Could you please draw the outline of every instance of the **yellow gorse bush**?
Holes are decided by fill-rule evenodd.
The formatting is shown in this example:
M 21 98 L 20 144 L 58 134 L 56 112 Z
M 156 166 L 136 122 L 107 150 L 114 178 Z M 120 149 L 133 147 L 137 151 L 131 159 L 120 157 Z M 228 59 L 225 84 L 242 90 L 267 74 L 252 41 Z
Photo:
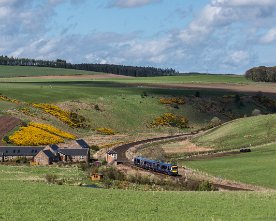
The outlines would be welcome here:
M 54 144 L 64 142 L 64 138 L 70 139 L 74 139 L 76 137 L 66 132 L 64 132 L 50 125 L 33 123 L 30 123 L 28 126 L 22 127 L 12 135 L 10 137 L 9 135 L 9 140 L 14 144 L 20 146 L 34 146 L 43 145 Z
M 185 104 L 185 99 L 183 98 L 176 97 L 172 98 L 161 98 L 159 99 L 160 103 L 165 104 L 177 104 L 181 105 Z
M 72 118 L 72 113 L 67 111 L 63 110 L 57 106 L 52 104 L 33 104 L 34 107 L 42 109 L 47 113 L 49 113 L 51 115 L 56 117 L 63 122 L 72 127 L 79 127 L 79 122 L 75 122 Z
M 0 100 L 6 101 L 18 104 L 20 104 L 20 101 L 19 101 L 15 99 L 13 99 L 3 95 L 0 95 Z
M 115 133 L 111 128 L 107 128 L 103 127 L 104 128 L 97 128 L 96 131 L 102 134 L 107 135 L 114 135 Z
M 32 126 L 46 131 L 51 133 L 52 134 L 53 134 L 66 139 L 76 139 L 76 136 L 67 132 L 65 132 L 50 125 L 46 124 L 41 124 L 32 122 L 28 125 L 31 126 Z
M 175 115 L 172 113 L 164 113 L 164 114 L 154 119 L 152 123 L 151 122 L 151 126 L 155 127 L 158 126 L 178 127 L 179 128 L 187 128 L 188 126 L 188 120 L 187 118 L 183 116 Z

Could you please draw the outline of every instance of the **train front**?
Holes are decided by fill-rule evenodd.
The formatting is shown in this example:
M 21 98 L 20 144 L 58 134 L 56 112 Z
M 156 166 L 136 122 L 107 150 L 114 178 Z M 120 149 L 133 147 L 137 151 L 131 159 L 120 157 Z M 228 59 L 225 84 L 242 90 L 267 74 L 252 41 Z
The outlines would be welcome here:
M 177 176 L 178 174 L 178 166 L 174 165 L 172 165 L 171 168 L 171 174 Z

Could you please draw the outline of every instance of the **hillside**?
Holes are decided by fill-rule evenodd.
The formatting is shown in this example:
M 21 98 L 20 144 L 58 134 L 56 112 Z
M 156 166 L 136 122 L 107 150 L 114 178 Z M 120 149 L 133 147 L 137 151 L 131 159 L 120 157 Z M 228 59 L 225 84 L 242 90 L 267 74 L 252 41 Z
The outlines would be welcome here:
M 57 68 L 43 67 L 23 66 L 6 66 L 0 65 L 0 79 L 3 78 L 23 77 L 42 76 L 53 76 L 74 75 L 85 75 L 102 74 L 98 72 L 84 71 L 71 69 Z
M 224 179 L 234 180 L 239 182 L 261 186 L 276 189 L 276 182 L 275 184 L 276 174 L 272 171 L 276 170 L 275 158 L 276 156 L 276 144 L 272 144 L 270 145 L 264 145 L 253 148 L 251 153 L 236 154 L 231 156 L 217 157 L 211 157 L 207 159 L 188 161 L 182 161 L 181 164 L 201 171 L 206 172 L 214 176 Z
M 230 123 L 228 123 L 209 132 L 200 137 L 193 140 L 197 145 L 202 146 L 211 147 L 217 149 L 235 149 L 259 145 L 276 141 L 276 115 L 275 114 L 271 115 L 265 115 L 253 117 L 249 117 L 236 120 Z

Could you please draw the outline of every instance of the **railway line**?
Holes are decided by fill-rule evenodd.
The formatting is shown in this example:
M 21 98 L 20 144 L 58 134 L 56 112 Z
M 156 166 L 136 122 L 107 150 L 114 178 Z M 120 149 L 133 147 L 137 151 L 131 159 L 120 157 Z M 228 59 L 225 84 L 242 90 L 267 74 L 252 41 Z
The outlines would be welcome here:
M 114 148 L 113 150 L 117 152 L 117 162 L 118 164 L 122 164 L 132 169 L 136 170 L 145 171 L 145 169 L 137 167 L 127 158 L 126 153 L 129 149 L 138 146 L 145 144 L 166 140 L 170 140 L 175 138 L 188 137 L 196 135 L 202 131 L 197 131 L 199 132 L 195 132 L 182 134 L 167 136 L 151 138 L 133 142 L 121 145 Z M 210 183 L 216 188 L 220 190 L 237 191 L 253 191 L 252 189 L 238 186 L 223 184 L 212 182 Z M 146 170 L 146 171 L 155 175 L 161 178 L 164 178 L 168 176 L 168 175 L 149 170 Z M 186 179 L 186 177 L 182 177 L 181 175 L 175 177 L 171 177 L 171 179 L 184 180 Z M 198 180 L 198 182 L 202 181 L 203 180 Z

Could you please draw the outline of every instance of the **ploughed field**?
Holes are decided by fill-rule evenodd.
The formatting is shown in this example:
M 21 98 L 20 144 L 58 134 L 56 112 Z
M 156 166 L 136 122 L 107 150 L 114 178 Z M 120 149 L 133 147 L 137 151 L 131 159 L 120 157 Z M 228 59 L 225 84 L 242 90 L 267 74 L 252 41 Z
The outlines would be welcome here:
M 3 145 L 2 142 L 3 137 L 9 132 L 21 123 L 21 121 L 20 119 L 9 116 L 0 116 L 0 146 Z

